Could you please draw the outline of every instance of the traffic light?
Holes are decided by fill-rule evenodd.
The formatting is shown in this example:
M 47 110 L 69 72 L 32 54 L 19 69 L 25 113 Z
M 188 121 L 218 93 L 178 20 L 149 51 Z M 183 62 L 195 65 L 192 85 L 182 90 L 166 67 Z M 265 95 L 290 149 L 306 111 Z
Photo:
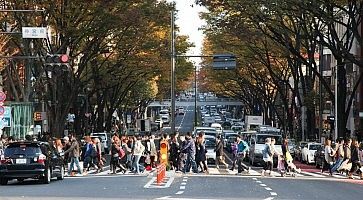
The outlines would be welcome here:
M 168 142 L 164 140 L 162 142 L 161 140 L 160 147 L 160 158 L 161 156 L 160 163 L 162 163 L 167 164 L 168 162 Z
M 65 54 L 49 54 L 51 55 L 47 55 L 45 59 L 45 66 L 47 70 L 68 70 L 69 68 L 69 56 Z

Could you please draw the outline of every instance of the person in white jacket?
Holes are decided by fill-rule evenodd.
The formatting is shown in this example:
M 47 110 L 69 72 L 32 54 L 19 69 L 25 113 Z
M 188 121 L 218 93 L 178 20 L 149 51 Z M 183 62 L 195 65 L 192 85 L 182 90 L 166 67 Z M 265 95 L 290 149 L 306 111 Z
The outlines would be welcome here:
M 135 142 L 133 152 L 134 157 L 133 168 L 134 171 L 132 171 L 136 174 L 140 174 L 140 170 L 139 163 L 141 157 L 145 149 L 145 148 L 141 142 L 141 138 L 142 137 L 138 136 Z

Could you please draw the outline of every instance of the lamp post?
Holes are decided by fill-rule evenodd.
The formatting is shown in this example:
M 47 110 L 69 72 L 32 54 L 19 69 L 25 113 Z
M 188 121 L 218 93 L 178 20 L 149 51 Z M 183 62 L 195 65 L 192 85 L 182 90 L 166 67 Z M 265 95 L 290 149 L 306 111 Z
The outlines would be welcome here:
M 197 127 L 197 66 L 195 65 L 194 77 L 195 81 L 194 79 L 195 84 L 194 86 L 195 88 L 195 92 L 194 90 L 195 95 L 194 110 L 194 127 Z

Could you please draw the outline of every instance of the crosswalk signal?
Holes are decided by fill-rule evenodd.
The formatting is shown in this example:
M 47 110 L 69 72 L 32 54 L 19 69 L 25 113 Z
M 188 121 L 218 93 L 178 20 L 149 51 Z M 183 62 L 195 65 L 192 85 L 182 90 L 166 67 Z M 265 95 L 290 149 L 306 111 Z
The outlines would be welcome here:
M 161 154 L 160 158 L 161 156 L 160 162 L 166 164 L 168 163 L 168 145 L 167 141 L 161 141 L 160 146 L 160 156 Z

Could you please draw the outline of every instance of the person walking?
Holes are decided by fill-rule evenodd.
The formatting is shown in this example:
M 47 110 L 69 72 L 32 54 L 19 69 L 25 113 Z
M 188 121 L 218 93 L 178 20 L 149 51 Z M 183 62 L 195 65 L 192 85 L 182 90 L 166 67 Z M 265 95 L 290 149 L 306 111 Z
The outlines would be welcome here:
M 342 164 L 344 160 L 344 140 L 341 138 L 340 137 L 337 141 L 337 144 L 335 152 L 336 152 L 335 155 L 336 162 L 335 163 L 332 167 L 331 169 L 331 173 L 333 173 L 337 171 L 337 170 Z
M 197 139 L 196 148 L 196 157 L 197 165 L 200 167 L 201 171 L 199 172 L 204 173 L 209 173 L 208 168 L 206 157 L 206 152 L 205 143 L 203 135 L 199 135 Z
M 351 157 L 350 161 L 352 164 L 351 170 L 349 171 L 348 176 L 349 179 L 353 179 L 353 173 L 359 172 L 358 173 L 359 175 L 361 180 L 363 180 L 363 172 L 361 171 L 362 167 L 361 162 L 360 164 L 359 149 L 359 142 L 356 140 L 355 139 L 352 143 L 351 150 Z
M 177 171 L 178 169 L 178 160 L 180 147 L 175 134 L 171 137 L 170 150 L 170 156 L 169 156 L 171 164 L 173 170 Z
M 151 135 L 150 140 L 150 156 L 151 166 L 152 168 L 156 168 L 157 154 L 157 149 L 155 143 L 155 135 Z
M 223 143 L 220 135 L 218 135 L 216 139 L 216 146 L 215 150 L 216 154 L 216 168 L 219 169 L 219 165 L 222 164 L 224 164 L 226 169 L 228 169 L 228 165 L 225 161 L 224 158 Z
M 141 138 L 139 135 L 136 139 L 135 144 L 133 151 L 134 160 L 133 165 L 133 173 L 136 174 L 140 174 L 140 166 L 139 162 L 141 157 L 145 150 L 144 144 L 143 146 L 141 142 Z
M 329 139 L 328 138 L 325 142 L 324 161 L 325 159 L 324 165 L 322 171 L 328 170 L 330 175 L 331 177 L 332 175 L 332 166 L 334 162 L 334 157 L 335 153 L 331 146 L 331 140 Z
M 75 176 L 82 176 L 82 173 L 79 161 L 80 153 L 80 149 L 79 144 L 75 137 L 72 134 L 71 136 L 71 145 L 69 149 L 64 152 L 65 154 L 69 154 L 70 161 L 71 159 L 70 166 L 68 171 L 68 175 L 71 176 L 71 174 L 74 168 L 74 165 L 76 165 L 78 172 L 79 173 Z
M 120 145 L 120 141 L 119 137 L 115 136 L 113 138 L 113 142 L 111 146 L 111 163 L 110 170 L 112 174 L 116 174 L 117 172 L 122 171 L 124 173 L 126 172 L 126 168 L 120 164 L 119 160 L 121 147 Z M 119 169 L 119 171 L 116 171 L 117 166 Z
M 263 156 L 264 165 L 263 169 L 261 173 L 261 176 L 265 177 L 265 173 L 269 171 L 269 175 L 271 175 L 272 169 L 272 159 L 273 153 L 271 149 L 271 138 L 266 138 L 265 141 L 265 146 L 262 152 Z
M 235 168 L 237 163 L 238 157 L 237 159 L 238 146 L 238 142 L 237 137 L 233 140 L 235 141 L 231 144 L 232 158 L 233 156 L 232 160 L 233 158 L 232 163 L 232 167 L 229 169 L 232 171 L 234 171 Z
M 186 143 L 182 150 L 182 152 L 186 152 L 187 157 L 185 165 L 183 171 L 183 173 L 185 173 L 190 171 L 190 168 L 191 166 L 194 173 L 198 173 L 197 164 L 196 166 L 195 157 L 196 151 L 195 147 L 195 143 L 190 132 L 188 132 L 186 136 Z
M 84 175 L 86 175 L 90 167 L 96 168 L 96 165 L 94 163 L 93 158 L 97 157 L 96 156 L 96 149 L 94 147 L 92 140 L 89 136 L 85 136 L 85 141 L 86 143 L 84 148 L 85 150 L 84 154 L 83 171 Z
M 247 143 L 244 139 L 241 139 L 241 136 L 238 135 L 236 138 L 237 149 L 237 153 L 236 154 L 238 170 L 237 174 L 241 174 L 243 170 L 244 171 L 247 171 L 247 173 L 250 173 L 250 167 L 247 167 L 243 162 L 244 159 L 246 155 L 246 153 L 249 149 L 249 147 Z
M 100 140 L 99 138 L 93 138 L 93 144 L 96 151 L 96 155 L 95 155 L 96 157 L 92 159 L 94 159 L 98 169 L 97 168 L 97 173 L 99 173 L 103 171 L 104 161 L 103 163 L 102 154 L 102 149 L 101 145 Z

